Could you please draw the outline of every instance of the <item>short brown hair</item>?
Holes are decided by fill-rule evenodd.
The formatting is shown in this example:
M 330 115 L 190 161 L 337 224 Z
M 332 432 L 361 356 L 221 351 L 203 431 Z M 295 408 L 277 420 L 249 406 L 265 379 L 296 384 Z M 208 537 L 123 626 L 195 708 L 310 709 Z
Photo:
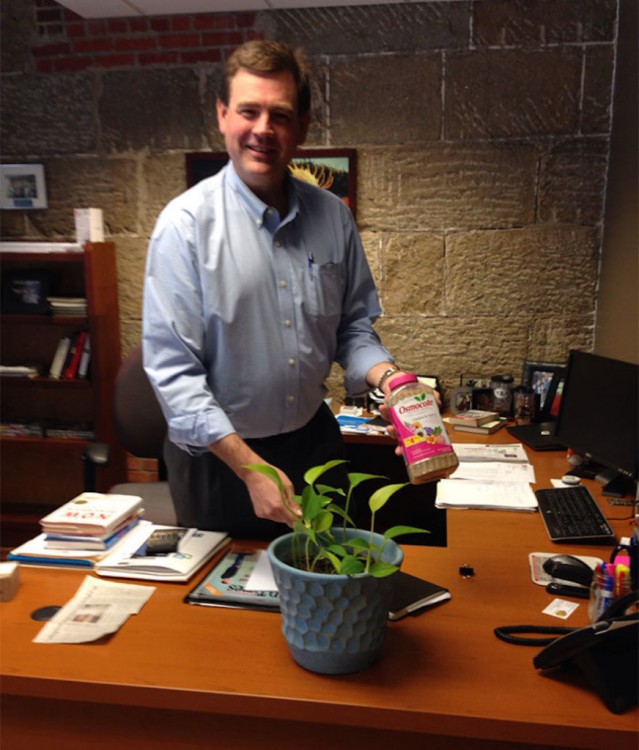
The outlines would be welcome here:
M 310 109 L 311 100 L 309 74 L 307 63 L 300 49 L 294 50 L 286 44 L 265 40 L 252 40 L 244 44 L 233 52 L 227 61 L 219 94 L 219 99 L 228 107 L 231 81 L 240 69 L 258 73 L 271 73 L 287 71 L 292 72 L 297 88 L 298 112 L 299 117 L 306 115 Z

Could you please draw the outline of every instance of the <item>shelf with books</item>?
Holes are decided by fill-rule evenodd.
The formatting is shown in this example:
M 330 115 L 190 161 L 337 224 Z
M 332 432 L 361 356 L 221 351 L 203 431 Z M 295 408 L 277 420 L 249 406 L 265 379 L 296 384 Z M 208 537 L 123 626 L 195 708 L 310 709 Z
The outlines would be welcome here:
M 114 243 L 87 243 L 81 251 L 48 253 L 32 250 L 4 252 L 0 245 L 0 272 L 3 290 L 19 291 L 25 280 L 33 280 L 37 292 L 46 299 L 46 304 L 23 310 L 15 299 L 9 307 L 3 302 L 0 336 L 1 364 L 12 368 L 27 364 L 37 368 L 36 377 L 2 377 L 3 394 L 0 421 L 5 424 L 22 421 L 91 424 L 97 441 L 107 443 L 111 450 L 109 464 L 98 472 L 98 491 L 103 491 L 126 478 L 125 452 L 119 447 L 115 432 L 112 407 L 114 382 L 121 360 L 115 248 Z M 0 456 L 2 477 L 1 497 L 3 526 L 10 521 L 3 508 L 35 503 L 57 506 L 83 489 L 83 469 L 82 452 L 90 437 L 11 436 L 3 434 Z M 50 377 L 51 366 L 62 338 L 78 339 L 82 334 L 90 340 L 87 365 L 81 378 L 79 354 L 70 374 Z M 59 310 L 68 310 L 70 314 L 59 314 Z

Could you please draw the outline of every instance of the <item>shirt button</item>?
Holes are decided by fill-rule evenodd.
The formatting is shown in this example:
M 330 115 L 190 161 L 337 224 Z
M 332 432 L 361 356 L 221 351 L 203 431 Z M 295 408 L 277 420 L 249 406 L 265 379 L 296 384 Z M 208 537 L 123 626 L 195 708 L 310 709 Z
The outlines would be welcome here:
M 284 325 L 288 328 L 290 328 L 292 325 L 292 323 L 290 319 L 286 319 L 284 322 Z
M 297 361 L 293 358 L 291 358 L 288 360 L 288 364 L 291 366 L 295 366 L 296 362 Z
M 287 286 L 287 281 L 283 279 L 281 281 L 280 279 L 279 286 L 282 288 L 286 288 Z
M 294 402 L 295 401 L 295 397 L 294 395 L 290 395 L 287 397 L 287 401 L 290 403 Z

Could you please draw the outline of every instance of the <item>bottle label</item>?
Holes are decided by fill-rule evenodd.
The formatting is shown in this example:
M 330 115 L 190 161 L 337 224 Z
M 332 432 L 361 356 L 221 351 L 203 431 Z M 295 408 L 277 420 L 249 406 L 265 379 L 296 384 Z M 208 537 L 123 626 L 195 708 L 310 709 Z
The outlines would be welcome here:
M 397 430 L 398 438 L 402 446 L 406 462 L 410 464 L 439 455 L 452 452 L 452 447 L 447 433 L 443 425 L 435 398 L 431 393 L 424 391 L 422 393 L 410 395 L 397 401 L 390 409 L 390 416 Z

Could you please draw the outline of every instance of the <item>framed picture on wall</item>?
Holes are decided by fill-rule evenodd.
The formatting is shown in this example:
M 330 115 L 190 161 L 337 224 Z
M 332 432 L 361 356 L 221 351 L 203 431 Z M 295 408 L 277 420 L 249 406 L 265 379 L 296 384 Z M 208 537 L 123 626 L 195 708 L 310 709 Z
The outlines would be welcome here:
M 0 208 L 16 210 L 44 209 L 48 206 L 43 164 L 1 164 L 0 169 Z
M 357 170 L 355 149 L 300 149 L 290 163 L 289 169 L 294 176 L 328 190 L 341 198 L 356 217 L 356 184 Z M 204 178 L 214 175 L 224 167 L 228 160 L 228 155 L 224 152 L 195 152 L 186 154 L 186 171 L 187 187 L 191 187 Z

